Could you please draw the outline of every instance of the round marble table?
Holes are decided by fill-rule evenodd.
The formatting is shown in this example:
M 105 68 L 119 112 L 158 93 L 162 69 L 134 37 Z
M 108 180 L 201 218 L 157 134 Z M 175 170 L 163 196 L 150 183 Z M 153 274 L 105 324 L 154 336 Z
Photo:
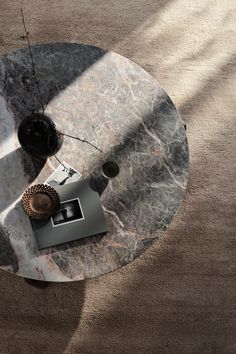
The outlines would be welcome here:
M 43 101 L 47 105 L 46 112 L 59 121 L 64 132 L 87 139 L 102 150 L 102 154 L 87 144 L 67 138 L 58 154 L 59 159 L 68 163 L 82 173 L 83 177 L 100 176 L 103 162 L 111 160 L 119 164 L 120 172 L 116 178 L 110 181 L 100 196 L 109 231 L 104 237 L 97 236 L 39 251 L 36 245 L 30 221 L 22 209 L 20 202 L 23 191 L 33 183 L 43 183 L 58 164 L 54 156 L 44 162 L 33 158 L 21 150 L 17 137 L 17 129 L 22 119 L 32 111 L 41 108 L 37 90 L 33 79 L 28 49 L 24 48 L 0 58 L 0 211 L 0 268 L 27 278 L 49 281 L 72 281 L 98 276 L 114 270 L 128 263 L 138 256 L 160 236 L 172 219 L 181 202 L 187 185 L 189 158 L 184 124 L 172 101 L 154 78 L 133 62 L 115 53 L 100 48 L 72 43 L 55 43 L 32 46 L 33 55 Z

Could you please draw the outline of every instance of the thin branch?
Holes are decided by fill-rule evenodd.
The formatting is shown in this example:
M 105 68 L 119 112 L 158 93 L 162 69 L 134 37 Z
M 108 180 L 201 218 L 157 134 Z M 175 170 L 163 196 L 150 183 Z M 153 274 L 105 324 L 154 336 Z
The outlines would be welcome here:
M 82 139 L 78 137 L 73 136 L 62 132 L 60 132 L 60 134 L 66 136 L 86 143 L 93 147 L 102 153 L 102 150 L 93 144 L 87 141 L 86 139 Z M 68 114 L 72 117 L 73 117 L 73 114 L 69 111 L 61 108 L 59 109 L 55 108 L 55 110 L 59 112 L 60 114 L 60 112 L 64 112 Z M 94 126 L 92 126 L 93 130 L 95 129 Z
M 37 78 L 33 56 L 29 39 L 29 32 L 27 31 L 24 16 L 23 9 L 21 8 L 22 23 L 23 23 L 24 28 L 25 32 L 25 36 L 21 36 L 22 39 L 27 40 L 28 47 L 30 55 L 32 67 L 32 71 L 36 85 L 37 89 L 41 104 L 42 109 L 44 115 L 44 107 L 41 92 L 39 86 L 39 82 Z
M 37 106 L 37 104 L 35 102 L 34 98 L 33 98 L 30 85 L 27 80 L 28 80 L 27 77 L 23 76 L 22 79 L 23 86 L 24 86 L 30 97 L 31 101 L 33 105 L 34 107 L 35 105 L 36 111 L 38 111 Z
M 54 156 L 59 163 L 60 164 L 64 167 L 65 170 L 69 172 L 69 170 L 59 159 L 56 155 L 55 153 Z
M 86 143 L 93 147 L 97 150 L 101 152 L 102 154 L 102 150 L 93 144 L 88 141 L 84 138 L 85 139 L 82 139 L 78 137 L 73 136 L 65 133 L 60 132 L 60 134 L 71 138 L 75 139 L 84 143 Z
M 29 32 L 27 31 L 23 10 L 21 7 L 21 12 L 23 27 L 24 25 L 25 35 L 20 37 L 23 40 L 27 40 L 28 46 L 29 51 L 31 60 L 32 70 L 33 75 L 37 89 L 40 100 L 43 113 L 44 115 L 44 112 L 51 98 L 50 96 L 53 94 L 53 90 L 50 90 L 49 94 L 49 98 L 48 101 L 45 106 L 44 106 L 38 80 L 37 77 L 35 69 L 35 65 L 31 48 L 29 37 Z M 97 150 L 102 153 L 102 150 L 96 146 L 85 139 L 86 138 L 82 139 L 65 133 L 60 132 L 61 135 L 69 137 L 79 141 L 87 144 L 91 146 Z M 25 82 L 25 86 L 31 97 L 32 102 L 33 98 L 31 94 L 30 87 L 26 79 Z M 54 155 L 58 162 L 66 169 L 67 169 L 65 165 L 58 159 L 56 155 Z

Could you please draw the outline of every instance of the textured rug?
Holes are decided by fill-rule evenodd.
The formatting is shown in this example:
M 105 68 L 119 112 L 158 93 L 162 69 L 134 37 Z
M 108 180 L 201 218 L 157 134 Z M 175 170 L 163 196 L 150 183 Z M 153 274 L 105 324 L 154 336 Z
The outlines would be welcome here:
M 12 1 L 0 0 L 0 54 L 2 55 L 25 45 L 20 38 L 23 34 L 20 12 L 20 6 L 24 7 L 25 17 L 30 29 L 32 43 L 72 41 L 94 45 L 113 50 L 137 63 L 155 77 L 170 96 L 186 122 L 190 153 L 191 167 L 189 183 L 185 199 L 168 229 L 158 241 L 136 260 L 123 268 L 102 277 L 80 282 L 50 285 L 47 289 L 34 288 L 22 279 L 2 271 L 0 273 L 0 340 L 0 353 L 6 354 L 61 353 L 156 353 L 207 353 L 232 354 L 236 352 L 236 142 L 236 21 L 236 5 L 234 0 L 172 0 L 129 0 L 53 1 L 33 0 Z

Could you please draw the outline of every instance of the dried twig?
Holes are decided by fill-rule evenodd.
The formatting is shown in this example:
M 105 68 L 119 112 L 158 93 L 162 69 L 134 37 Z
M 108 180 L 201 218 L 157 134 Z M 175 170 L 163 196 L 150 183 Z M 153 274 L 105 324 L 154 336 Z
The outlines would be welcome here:
M 97 150 L 101 152 L 102 154 L 102 150 L 93 144 L 88 141 L 84 138 L 85 139 L 82 139 L 78 137 L 77 137 L 64 133 L 61 132 L 60 134 L 71 138 L 75 139 L 84 143 L 86 143 L 93 147 Z
M 27 31 L 24 16 L 23 10 L 21 7 L 21 12 L 23 27 L 24 25 L 25 35 L 20 37 L 21 39 L 26 40 L 27 40 L 28 47 L 30 55 L 32 68 L 32 71 L 34 78 L 38 93 L 40 100 L 41 105 L 43 113 L 44 115 L 44 107 L 41 93 L 39 85 L 39 81 L 38 81 L 35 69 L 35 66 L 33 56 L 29 39 L 29 31 Z
M 59 159 L 56 155 L 55 153 L 54 156 L 59 163 L 64 167 L 65 171 L 69 172 L 69 170 Z

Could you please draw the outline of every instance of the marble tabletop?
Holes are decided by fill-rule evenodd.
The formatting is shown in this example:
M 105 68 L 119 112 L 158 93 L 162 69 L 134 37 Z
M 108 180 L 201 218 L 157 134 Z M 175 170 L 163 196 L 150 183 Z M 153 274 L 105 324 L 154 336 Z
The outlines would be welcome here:
M 161 236 L 177 210 L 185 193 L 188 177 L 189 155 L 184 123 L 170 98 L 154 78 L 135 63 L 113 52 L 99 48 L 75 43 L 55 43 L 31 46 L 43 101 L 47 105 L 46 112 L 61 125 L 63 132 L 85 138 L 101 149 L 102 153 L 87 144 L 65 137 L 63 146 L 57 155 L 61 161 L 65 161 L 81 173 L 83 177 L 95 179 L 95 184 L 101 186 L 101 167 L 103 163 L 110 160 L 116 162 L 120 169 L 119 175 L 99 191 L 101 202 L 109 230 L 107 234 L 69 243 L 39 251 L 37 247 L 29 219 L 22 209 L 20 201 L 23 193 L 30 185 L 44 182 L 59 164 L 54 156 L 44 161 L 33 158 L 21 149 L 17 136 L 17 129 L 22 119 L 36 109 L 40 110 L 41 106 L 33 76 L 28 49 L 21 49 L 0 58 L 0 268 L 27 278 L 49 281 L 72 281 L 98 276 L 114 270 L 132 261 L 157 239 Z

